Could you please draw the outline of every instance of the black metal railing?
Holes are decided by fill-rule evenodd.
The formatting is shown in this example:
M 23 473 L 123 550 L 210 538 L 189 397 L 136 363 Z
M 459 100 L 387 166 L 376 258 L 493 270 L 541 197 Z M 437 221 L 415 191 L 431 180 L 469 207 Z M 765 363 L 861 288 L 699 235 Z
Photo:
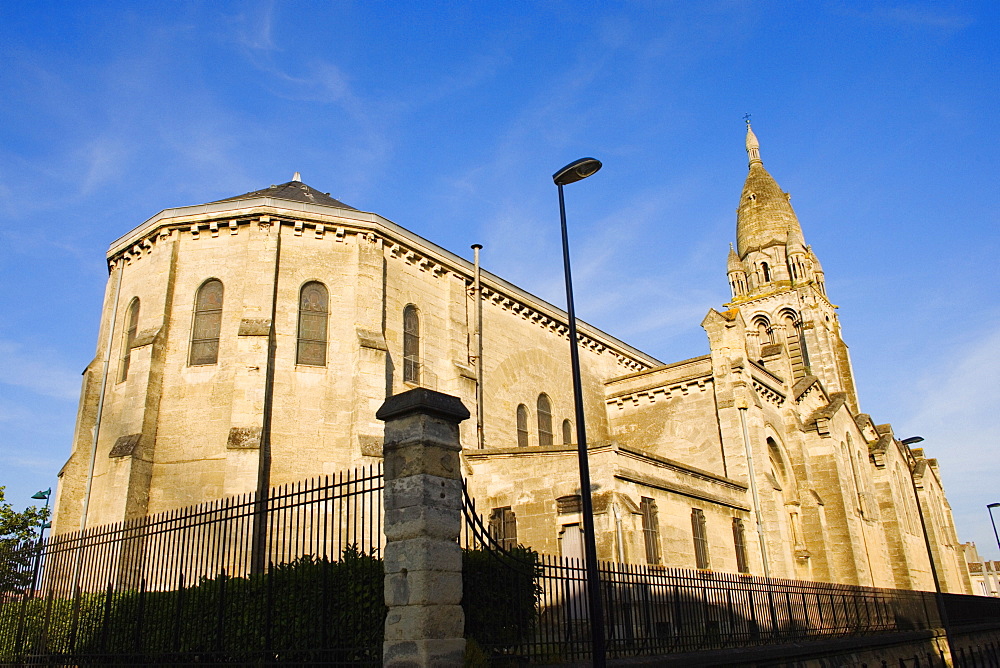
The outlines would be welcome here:
M 382 466 L 373 466 L 345 473 L 272 488 L 264 499 L 248 494 L 120 523 L 52 537 L 40 543 L 24 543 L 0 558 L 17 576 L 9 581 L 21 584 L 0 593 L 0 663 L 93 665 L 293 662 L 305 665 L 379 664 L 385 613 L 382 582 Z
M 777 579 L 726 573 L 602 562 L 598 565 L 604 603 L 608 657 L 651 656 L 715 649 L 736 648 L 941 627 L 934 593 Z M 507 550 L 490 532 L 467 493 L 463 542 L 467 548 L 484 554 L 493 565 L 489 585 L 501 591 L 511 579 L 530 590 L 535 604 L 530 610 L 520 601 L 497 594 L 488 620 L 505 632 L 468 634 L 487 656 L 504 656 L 524 662 L 552 663 L 587 660 L 591 653 L 585 570 L 582 560 L 538 554 L 524 548 Z M 977 611 L 1000 621 L 1000 601 L 977 602 Z M 949 607 L 967 606 L 973 597 L 956 597 Z

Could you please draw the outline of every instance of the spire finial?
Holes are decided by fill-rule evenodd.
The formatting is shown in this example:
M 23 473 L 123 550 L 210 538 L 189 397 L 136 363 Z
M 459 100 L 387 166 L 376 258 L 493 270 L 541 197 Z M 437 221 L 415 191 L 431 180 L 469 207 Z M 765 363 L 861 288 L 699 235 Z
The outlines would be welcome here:
M 747 127 L 746 148 L 749 159 L 749 165 L 758 164 L 762 164 L 759 153 L 759 143 L 755 135 L 752 130 L 750 122 L 750 114 L 748 113 L 743 116 Z
M 297 182 L 301 182 L 301 177 L 300 172 L 296 171 L 293 176 L 293 181 Z

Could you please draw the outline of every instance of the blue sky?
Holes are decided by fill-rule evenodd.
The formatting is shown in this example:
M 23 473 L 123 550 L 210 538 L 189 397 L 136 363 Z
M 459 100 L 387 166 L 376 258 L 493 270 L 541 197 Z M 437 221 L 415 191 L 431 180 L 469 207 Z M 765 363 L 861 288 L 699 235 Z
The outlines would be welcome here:
M 463 256 L 482 242 L 484 267 L 557 304 L 563 304 L 554 170 L 579 157 L 592 154 L 606 165 L 599 175 L 567 190 L 579 317 L 667 362 L 708 352 L 700 320 L 729 297 L 724 265 L 746 168 L 742 115 L 751 112 L 765 165 L 792 198 L 807 238 L 821 259 L 851 352 L 863 410 L 904 436 L 922 434 L 929 456 L 938 456 L 962 540 L 975 540 L 983 554 L 999 558 L 984 504 L 1000 500 L 996 410 L 1000 359 L 1000 307 L 997 300 L 998 216 L 998 4 L 993 2 L 328 2 L 16 3 L 0 0 L 0 359 L 0 481 L 16 506 L 51 484 L 69 453 L 81 372 L 94 356 L 108 243 L 164 208 L 206 202 L 287 181 L 299 170 L 305 182 L 361 210 L 374 211 Z

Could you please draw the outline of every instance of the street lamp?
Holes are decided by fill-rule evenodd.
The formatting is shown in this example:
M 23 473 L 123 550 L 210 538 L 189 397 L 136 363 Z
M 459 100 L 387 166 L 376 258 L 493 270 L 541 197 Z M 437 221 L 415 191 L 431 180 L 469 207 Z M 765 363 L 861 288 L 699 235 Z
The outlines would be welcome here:
M 576 425 L 584 532 L 585 562 L 594 666 L 600 668 L 605 667 L 605 652 L 604 623 L 597 558 L 591 489 L 586 437 L 577 333 L 570 264 L 570 259 L 563 186 L 579 181 L 596 173 L 602 166 L 601 162 L 593 158 L 583 158 L 565 166 L 553 175 L 553 181 L 558 188 L 567 306 Z
M 987 505 L 988 511 L 990 515 L 993 528 L 996 540 L 997 540 L 998 548 L 1000 548 L 1000 535 L 998 535 L 996 523 L 994 519 L 993 512 L 993 508 L 1000 507 L 1000 503 L 992 503 Z
M 50 488 L 46 490 L 37 492 L 30 498 L 38 500 L 45 499 L 45 512 L 40 527 L 40 534 L 37 546 L 37 550 L 35 564 L 33 571 L 32 586 L 32 593 L 36 589 L 40 565 L 42 546 L 42 541 L 44 538 L 44 532 L 46 528 L 51 528 L 51 523 L 46 519 L 49 502 L 52 490 Z

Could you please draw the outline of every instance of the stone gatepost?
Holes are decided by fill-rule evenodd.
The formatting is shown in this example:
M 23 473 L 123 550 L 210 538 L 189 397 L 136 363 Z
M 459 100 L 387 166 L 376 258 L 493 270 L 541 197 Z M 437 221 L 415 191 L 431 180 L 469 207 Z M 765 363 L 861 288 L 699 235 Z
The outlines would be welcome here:
M 384 458 L 385 550 L 385 599 L 388 609 L 385 627 L 383 658 L 385 667 L 462 666 L 465 647 L 462 599 L 462 554 L 457 541 L 461 527 L 463 498 L 461 484 L 459 423 L 471 416 L 459 398 L 418 387 L 387 399 L 375 415 L 385 422 Z

